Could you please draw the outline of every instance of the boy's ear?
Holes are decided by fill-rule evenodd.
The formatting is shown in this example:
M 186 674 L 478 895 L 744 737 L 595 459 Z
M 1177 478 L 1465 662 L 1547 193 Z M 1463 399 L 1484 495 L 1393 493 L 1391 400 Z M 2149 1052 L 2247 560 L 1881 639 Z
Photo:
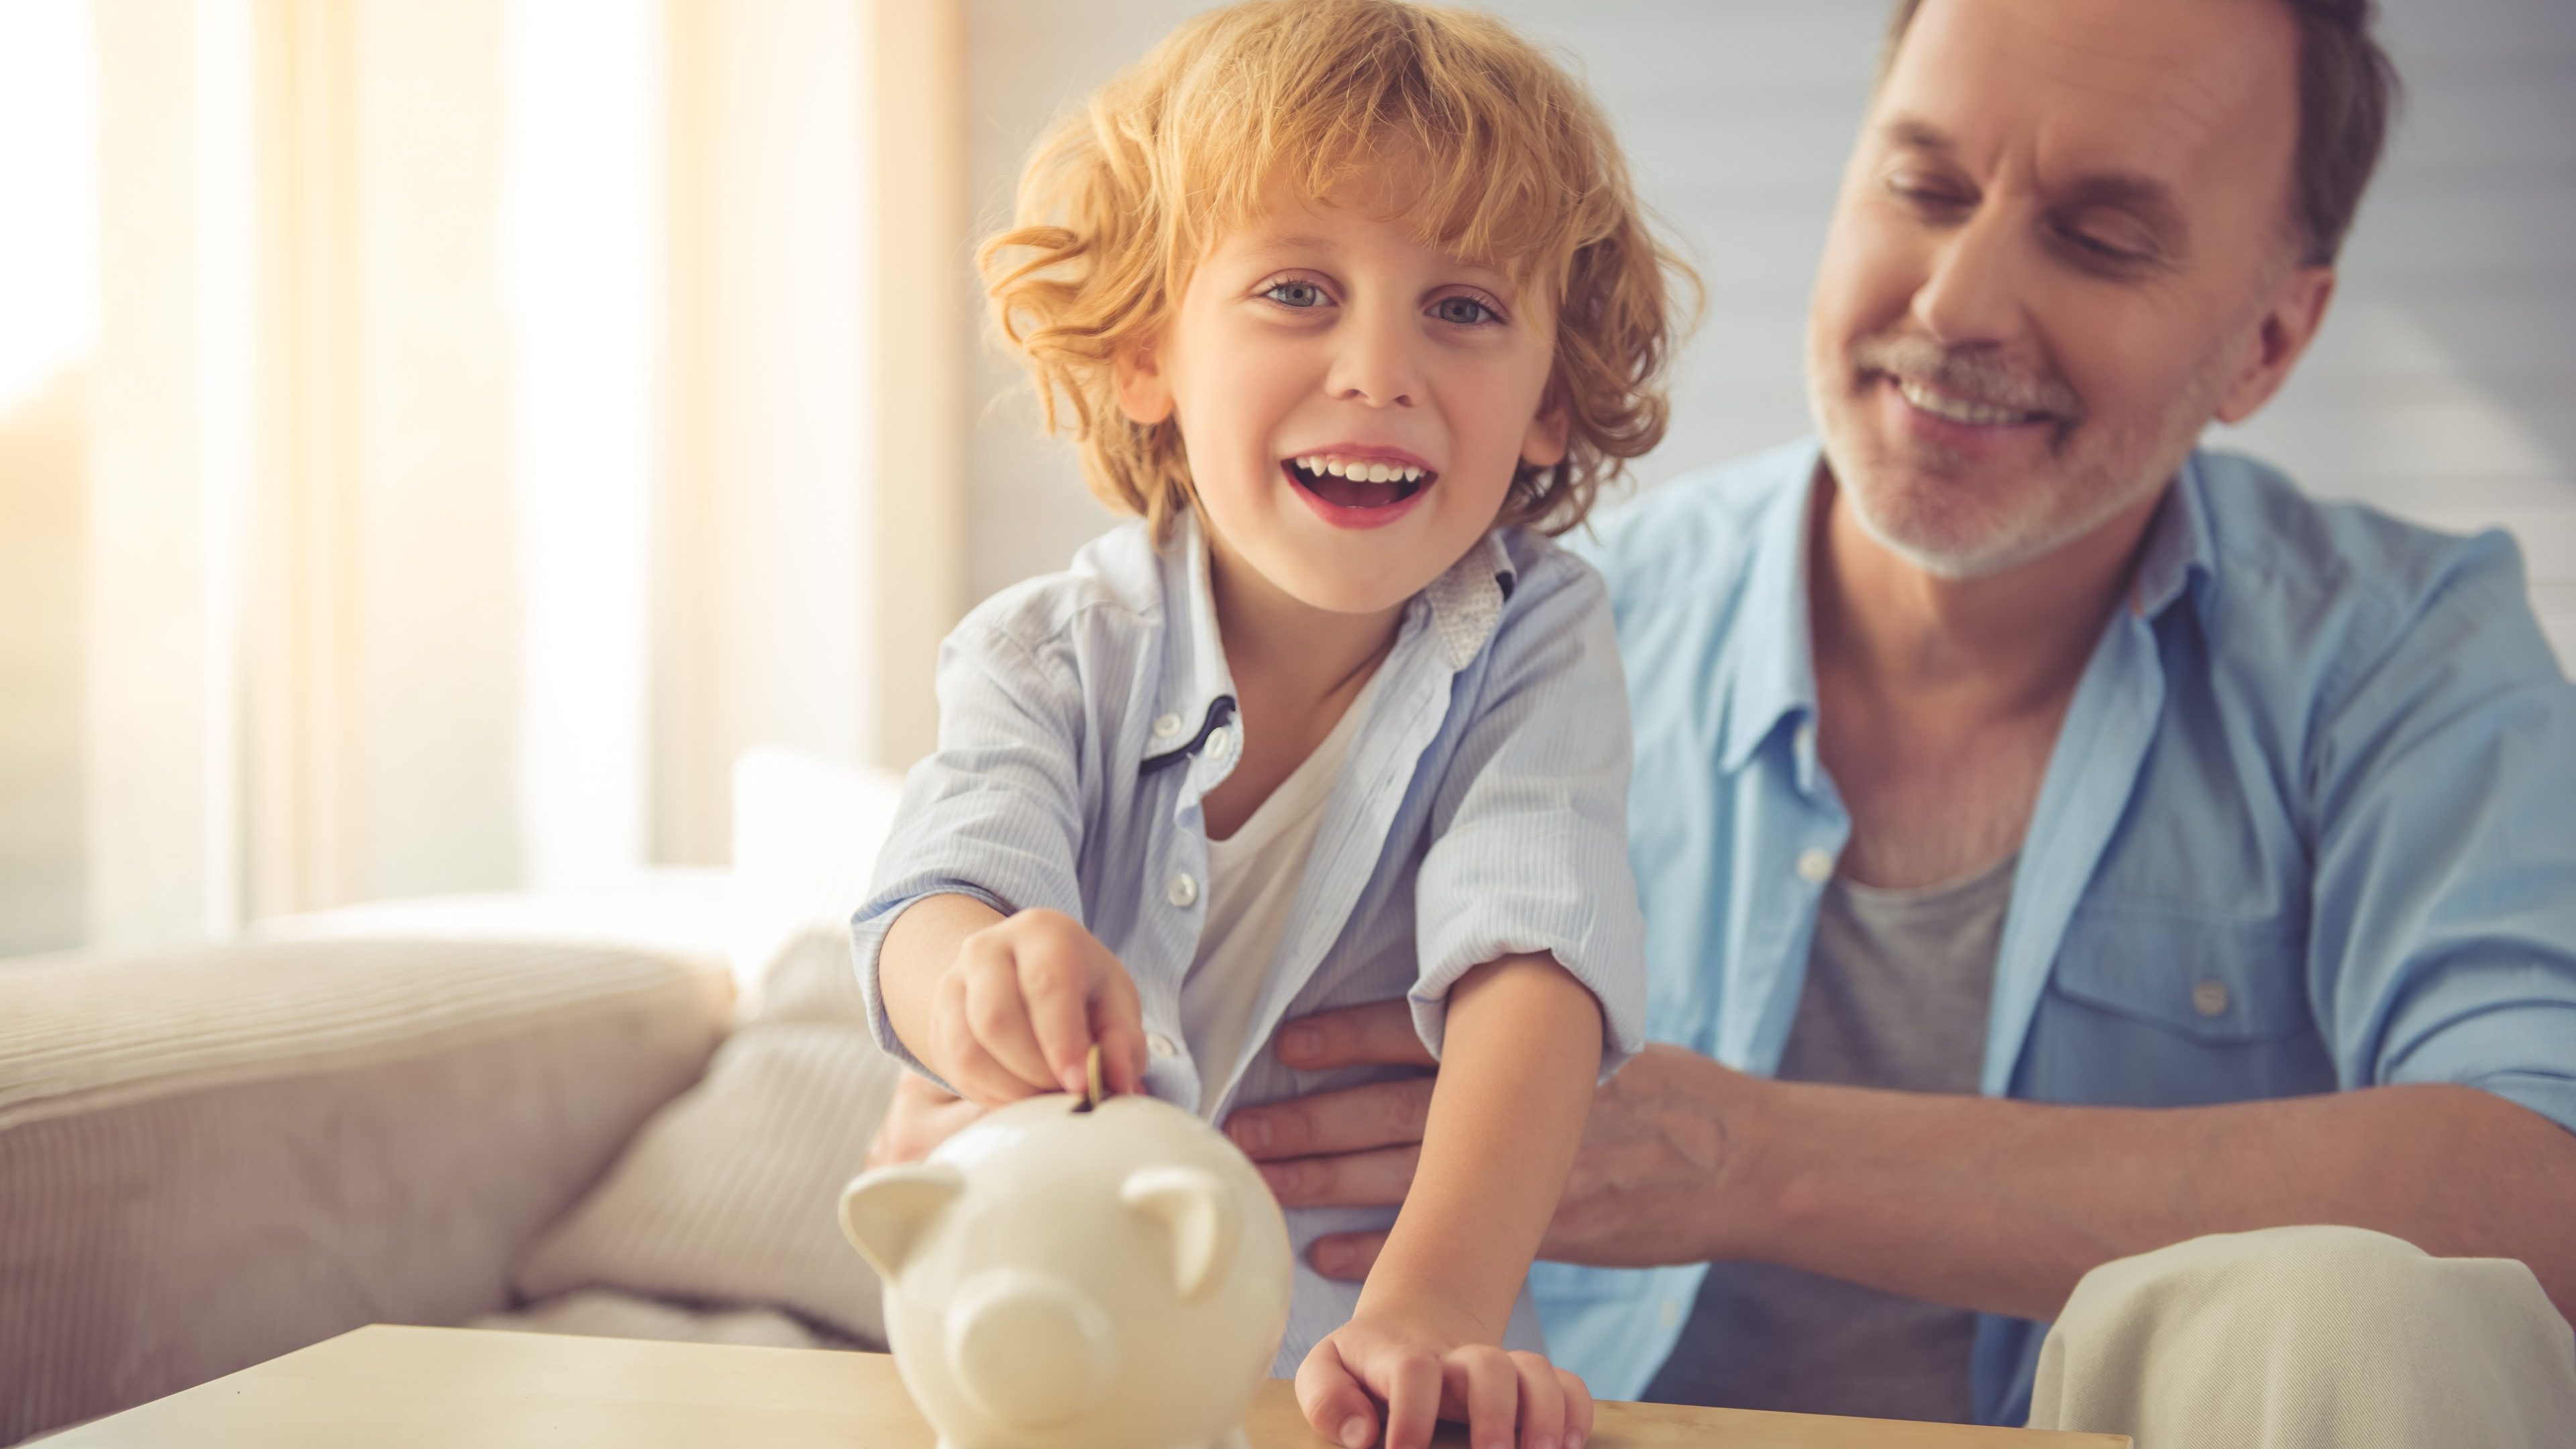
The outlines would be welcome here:
M 1520 452 L 1522 463 L 1535 468 L 1550 468 L 1564 461 L 1569 450 L 1570 420 L 1568 410 L 1552 385 L 1525 433 Z
M 1169 383 L 1162 370 L 1158 341 L 1148 340 L 1121 352 L 1114 361 L 1113 368 L 1121 411 L 1139 426 L 1152 427 L 1168 419 L 1174 411 L 1175 403 Z

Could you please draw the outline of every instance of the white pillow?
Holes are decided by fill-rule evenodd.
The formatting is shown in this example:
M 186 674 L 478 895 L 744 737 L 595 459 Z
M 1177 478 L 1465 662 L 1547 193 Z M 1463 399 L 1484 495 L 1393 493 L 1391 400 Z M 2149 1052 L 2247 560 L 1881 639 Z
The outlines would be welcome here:
M 616 1289 L 665 1301 L 730 1308 L 778 1308 L 870 1347 L 884 1344 L 878 1279 L 843 1237 L 836 1218 L 840 1193 L 857 1172 L 902 1070 L 856 1026 L 756 1021 L 737 1030 L 721 1047 L 704 1079 L 649 1119 L 594 1189 L 532 1245 L 512 1276 L 523 1302 L 587 1288 Z

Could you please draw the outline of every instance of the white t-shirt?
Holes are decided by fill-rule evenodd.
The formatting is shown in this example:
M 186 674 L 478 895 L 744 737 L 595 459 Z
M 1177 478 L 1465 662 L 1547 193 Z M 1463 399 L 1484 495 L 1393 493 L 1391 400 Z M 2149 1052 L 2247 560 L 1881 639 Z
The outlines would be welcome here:
M 1232 1084 L 1245 1040 L 1305 874 L 1306 865 L 1367 698 L 1377 682 L 1374 676 L 1350 703 L 1330 733 L 1228 839 L 1209 839 L 1205 917 L 1196 952 L 1179 994 L 1181 1024 L 1202 1082 L 1199 1112 L 1211 1116 Z

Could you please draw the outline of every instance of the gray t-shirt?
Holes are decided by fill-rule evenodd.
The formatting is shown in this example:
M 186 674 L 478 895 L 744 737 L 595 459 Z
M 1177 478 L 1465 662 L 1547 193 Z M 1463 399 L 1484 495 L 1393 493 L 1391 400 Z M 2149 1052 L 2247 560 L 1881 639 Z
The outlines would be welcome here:
M 1978 1089 L 1995 964 L 2017 857 L 2009 857 L 1969 878 L 1919 891 L 1882 890 L 1835 878 L 1821 904 L 1804 987 L 1777 1076 L 1783 1079 L 1929 1092 L 1972 1093 Z M 1673 1353 L 1642 1396 L 1650 1401 L 1858 1416 L 1965 1422 L 1971 1417 L 1968 1379 L 1974 1315 L 1778 1265 L 1730 1261 L 1712 1265 Z

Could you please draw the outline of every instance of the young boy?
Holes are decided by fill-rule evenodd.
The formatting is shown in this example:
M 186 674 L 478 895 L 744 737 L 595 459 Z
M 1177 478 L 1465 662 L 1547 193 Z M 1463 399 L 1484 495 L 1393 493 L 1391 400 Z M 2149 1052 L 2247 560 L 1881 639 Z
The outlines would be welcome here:
M 855 941 L 880 1043 L 976 1103 L 1080 1089 L 1088 1048 L 1103 1046 L 1113 1089 L 1150 1092 L 1206 1114 L 1356 1080 L 1287 1070 L 1267 1045 L 1284 1016 L 1405 994 L 1440 1065 L 1416 1182 L 1374 1272 L 1356 1294 L 1301 1262 L 1321 1233 L 1387 1224 L 1381 1212 L 1292 1212 L 1301 1265 L 1282 1363 L 1317 1431 L 1357 1449 L 1384 1427 L 1394 1449 L 1427 1445 L 1435 1416 L 1469 1419 L 1475 1444 L 1571 1449 L 1590 1431 L 1589 1397 L 1542 1358 L 1520 1287 L 1570 1165 L 1595 1084 L 1641 1045 L 1643 942 L 1624 836 L 1630 737 L 1610 620 L 1599 579 L 1540 536 L 1579 523 L 1600 484 L 1661 437 L 1670 255 L 1649 235 L 1600 112 L 1565 74 L 1493 19 L 1384 0 L 1275 0 L 1190 21 L 1041 145 L 1023 181 L 1017 223 L 982 251 L 999 325 L 1034 369 L 1052 426 L 1066 407 L 1094 491 L 1140 519 L 1085 547 L 1069 572 L 1010 589 L 973 612 L 942 651 L 940 749 L 913 772 Z

